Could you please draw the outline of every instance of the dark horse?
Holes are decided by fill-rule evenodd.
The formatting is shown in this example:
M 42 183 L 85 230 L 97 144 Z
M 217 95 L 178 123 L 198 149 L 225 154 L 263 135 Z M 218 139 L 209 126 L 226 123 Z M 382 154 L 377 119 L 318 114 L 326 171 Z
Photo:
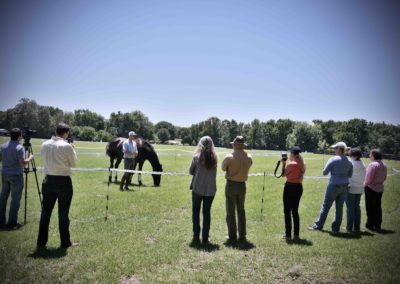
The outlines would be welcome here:
M 134 169 L 136 169 L 137 164 L 139 164 L 139 170 L 141 171 L 143 167 L 144 161 L 148 160 L 152 166 L 153 171 L 159 172 L 163 172 L 162 166 L 159 161 L 158 157 L 152 145 L 143 139 L 139 137 L 134 140 L 136 142 L 138 150 L 138 155 L 135 161 Z M 117 169 L 123 158 L 122 145 L 127 138 L 119 137 L 113 139 L 109 141 L 106 147 L 106 152 L 110 159 L 110 169 L 114 168 L 114 161 L 116 158 L 115 168 Z M 154 186 L 160 186 L 161 175 L 157 175 L 153 174 Z M 142 185 L 141 178 L 141 174 L 138 174 L 138 179 L 139 185 Z M 109 181 L 112 182 L 112 176 L 110 171 Z M 117 172 L 115 172 L 115 182 L 117 182 Z

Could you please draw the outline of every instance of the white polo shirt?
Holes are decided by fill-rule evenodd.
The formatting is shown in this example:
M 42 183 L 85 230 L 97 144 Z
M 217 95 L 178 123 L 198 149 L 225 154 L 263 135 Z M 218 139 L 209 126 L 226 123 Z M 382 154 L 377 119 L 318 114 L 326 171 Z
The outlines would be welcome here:
M 53 136 L 50 140 L 45 141 L 42 145 L 41 150 L 41 155 L 43 159 L 44 163 L 44 172 L 46 175 L 67 176 L 71 176 L 71 167 L 74 167 L 76 165 L 77 157 L 76 153 L 73 147 L 62 138 L 57 136 Z

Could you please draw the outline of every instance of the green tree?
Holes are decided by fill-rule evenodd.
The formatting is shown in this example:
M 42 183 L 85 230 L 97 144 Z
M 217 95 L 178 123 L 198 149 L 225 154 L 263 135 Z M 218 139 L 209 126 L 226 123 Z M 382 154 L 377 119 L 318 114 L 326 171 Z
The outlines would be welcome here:
M 295 124 L 292 132 L 287 137 L 287 147 L 290 148 L 294 146 L 299 146 L 304 151 L 314 152 L 318 149 L 318 145 L 320 134 L 319 130 L 314 126 L 310 125 L 305 122 L 299 122 Z
M 79 109 L 74 111 L 74 124 L 77 126 L 89 126 L 95 129 L 96 130 L 104 129 L 104 118 L 100 115 L 87 109 Z
M 165 121 L 161 121 L 154 125 L 154 132 L 157 133 L 158 133 L 160 129 L 167 129 L 170 135 L 170 138 L 166 140 L 173 139 L 174 139 L 177 137 L 177 133 L 176 128 L 172 123 Z
M 158 130 L 157 135 L 158 139 L 162 142 L 160 143 L 164 143 L 169 140 L 170 140 L 170 136 L 171 137 L 169 132 L 168 129 L 164 128 L 162 128 Z
M 80 140 L 85 141 L 93 141 L 96 136 L 96 131 L 93 127 L 87 126 L 83 126 L 81 129 L 80 134 L 79 136 Z
M 104 141 L 102 142 L 108 141 L 112 139 L 112 135 L 108 132 L 105 130 L 98 130 L 96 134 L 94 139 L 97 141 Z

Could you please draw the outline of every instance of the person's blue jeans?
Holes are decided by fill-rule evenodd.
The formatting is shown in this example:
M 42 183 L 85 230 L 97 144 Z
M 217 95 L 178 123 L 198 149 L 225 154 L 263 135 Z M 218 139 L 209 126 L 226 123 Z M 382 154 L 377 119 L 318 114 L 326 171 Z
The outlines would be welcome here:
M 207 242 L 209 237 L 209 232 L 210 228 L 211 218 L 210 212 L 214 196 L 203 196 L 199 195 L 192 191 L 192 210 L 193 232 L 193 238 L 198 239 L 200 234 L 200 214 L 201 204 L 203 201 L 203 221 L 202 238 L 203 242 Z
M 361 194 L 355 194 L 349 193 L 346 200 L 347 212 L 347 225 L 346 227 L 347 231 L 360 231 L 361 215 L 360 202 L 361 198 Z
M 333 202 L 335 202 L 336 212 L 334 220 L 332 224 L 332 231 L 337 232 L 340 230 L 340 226 L 342 221 L 343 205 L 347 197 L 348 191 L 348 184 L 340 184 L 342 185 L 334 184 L 328 184 L 321 210 L 320 211 L 320 215 L 318 219 L 315 223 L 318 229 L 322 229 L 325 223 L 328 214 Z
M 6 213 L 7 201 L 11 192 L 11 201 L 9 213 L 8 225 L 16 225 L 18 218 L 18 213 L 20 206 L 20 202 L 23 190 L 24 184 L 23 174 L 10 174 L 2 173 L 2 189 L 0 195 L 0 225 L 6 225 Z

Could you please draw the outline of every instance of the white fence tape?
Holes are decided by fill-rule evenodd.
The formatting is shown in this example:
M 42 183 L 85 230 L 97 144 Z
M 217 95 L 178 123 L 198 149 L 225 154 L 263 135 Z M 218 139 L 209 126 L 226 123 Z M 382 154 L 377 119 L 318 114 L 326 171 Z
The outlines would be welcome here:
M 128 172 L 126 173 L 147 174 L 155 175 L 176 176 L 192 176 L 188 173 L 178 172 L 163 172 L 151 171 L 127 170 L 121 169 L 99 168 L 72 168 L 72 171 L 84 171 L 88 172 L 97 171 L 118 172 L 123 173 Z M 328 176 L 304 176 L 305 179 L 327 179 L 330 177 Z M 248 175 L 249 177 L 258 176 L 264 176 L 263 172 L 259 173 L 249 173 Z M 398 170 L 394 168 L 391 169 L 396 173 L 388 174 L 388 177 L 400 174 L 400 170 Z M 271 173 L 265 173 L 265 176 L 275 176 Z M 225 173 L 218 173 L 217 176 L 225 176 Z M 43 171 L 43 167 L 37 167 L 37 169 Z

